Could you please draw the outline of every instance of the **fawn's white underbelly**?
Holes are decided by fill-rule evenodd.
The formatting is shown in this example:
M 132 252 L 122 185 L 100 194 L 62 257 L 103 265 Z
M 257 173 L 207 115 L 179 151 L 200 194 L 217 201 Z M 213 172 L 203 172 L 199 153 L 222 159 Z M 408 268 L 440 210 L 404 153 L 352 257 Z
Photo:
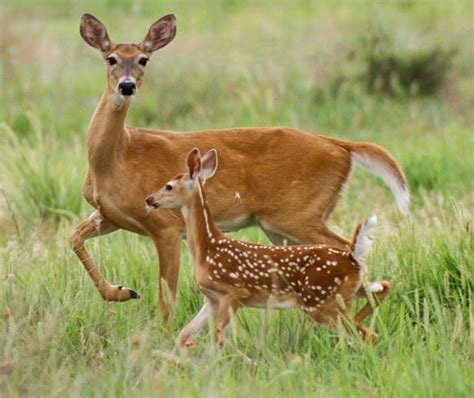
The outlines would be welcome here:
M 254 298 L 250 297 L 243 302 L 246 306 L 259 308 L 278 309 L 284 309 L 295 308 L 297 305 L 297 301 L 294 295 L 270 295 L 264 298 Z

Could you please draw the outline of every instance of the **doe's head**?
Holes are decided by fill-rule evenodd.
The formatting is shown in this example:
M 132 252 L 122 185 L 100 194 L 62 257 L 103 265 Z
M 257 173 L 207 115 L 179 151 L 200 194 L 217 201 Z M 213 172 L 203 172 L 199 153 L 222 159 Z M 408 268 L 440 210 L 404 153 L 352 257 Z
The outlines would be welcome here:
M 103 58 L 107 65 L 107 80 L 111 89 L 118 94 L 124 96 L 130 96 L 134 94 L 142 84 L 144 74 L 147 63 L 155 51 L 165 46 L 174 39 L 176 32 L 176 18 L 172 14 L 164 16 L 152 24 L 147 34 L 142 42 L 135 44 L 116 44 L 111 41 L 104 25 L 94 16 L 86 13 L 82 15 L 80 25 L 80 33 L 85 42 L 91 46 L 99 50 Z
M 203 184 L 215 174 L 218 164 L 217 151 L 214 149 L 209 150 L 202 158 L 198 148 L 194 148 L 188 155 L 185 162 L 185 173 L 180 174 L 169 181 L 157 192 L 147 197 L 145 201 L 148 208 L 177 208 L 188 205 L 196 189 L 198 189 L 198 180 L 201 180 Z

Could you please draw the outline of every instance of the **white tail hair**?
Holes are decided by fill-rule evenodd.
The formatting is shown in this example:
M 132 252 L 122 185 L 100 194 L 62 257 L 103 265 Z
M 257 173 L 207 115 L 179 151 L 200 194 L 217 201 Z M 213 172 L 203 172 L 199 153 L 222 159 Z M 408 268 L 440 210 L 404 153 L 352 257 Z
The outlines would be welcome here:
M 381 178 L 390 189 L 394 196 L 400 211 L 405 215 L 408 211 L 410 196 L 406 182 L 401 171 L 394 167 L 391 163 L 387 162 L 387 158 L 378 157 L 368 153 L 358 152 L 354 150 L 351 155 L 354 162 L 365 168 L 375 175 Z
M 377 223 L 377 219 L 375 215 L 359 225 L 356 230 L 353 239 L 351 247 L 353 256 L 357 261 L 361 261 L 363 256 L 371 249 L 372 245 L 372 241 L 367 235 L 368 230 L 375 226 Z
M 405 215 L 408 211 L 410 196 L 408 183 L 402 169 L 396 160 L 383 148 L 375 144 L 360 142 L 351 142 L 325 137 L 329 141 L 338 145 L 347 150 L 351 155 L 352 164 L 357 164 L 368 170 L 368 171 L 382 179 L 385 184 L 389 187 L 393 194 L 400 210 Z

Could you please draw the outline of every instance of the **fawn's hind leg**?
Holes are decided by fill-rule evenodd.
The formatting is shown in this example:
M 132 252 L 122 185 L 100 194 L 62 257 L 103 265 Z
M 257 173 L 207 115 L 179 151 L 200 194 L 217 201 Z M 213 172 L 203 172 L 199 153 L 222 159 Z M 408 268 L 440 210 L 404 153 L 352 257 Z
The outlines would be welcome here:
M 351 317 L 350 316 L 349 314 L 346 314 L 345 317 L 348 322 L 353 324 L 361 336 L 364 341 L 372 345 L 376 344 L 378 340 L 378 334 L 373 331 L 369 329 L 364 326 L 359 322 Z M 349 331 L 350 328 L 349 325 L 345 325 Z
M 339 316 L 342 318 L 342 323 L 345 329 L 348 333 L 352 333 L 351 324 L 353 324 L 361 336 L 364 341 L 373 345 L 377 343 L 378 338 L 376 333 L 365 327 L 361 324 L 350 317 L 351 316 L 342 310 Z M 328 327 L 333 331 L 337 332 L 337 321 L 338 317 L 331 316 L 319 311 L 306 311 L 315 321 Z
M 337 332 L 337 320 L 341 318 L 343 326 L 348 333 L 352 334 L 353 331 L 351 325 L 353 325 L 359 333 L 363 339 L 365 341 L 371 344 L 376 344 L 377 340 L 377 334 L 363 326 L 360 322 L 352 318 L 349 312 L 352 300 L 348 297 L 343 298 L 344 294 L 339 297 L 332 297 L 328 299 L 323 307 L 311 311 L 305 310 L 315 321 L 324 325 Z
M 370 283 L 367 290 L 375 295 L 375 305 L 373 308 L 370 302 L 367 302 L 365 306 L 355 315 L 354 320 L 357 322 L 362 322 L 366 317 L 370 315 L 373 311 L 384 299 L 390 291 L 390 282 L 383 280 L 379 281 Z M 357 292 L 357 297 L 367 297 L 368 292 L 365 289 L 363 285 Z

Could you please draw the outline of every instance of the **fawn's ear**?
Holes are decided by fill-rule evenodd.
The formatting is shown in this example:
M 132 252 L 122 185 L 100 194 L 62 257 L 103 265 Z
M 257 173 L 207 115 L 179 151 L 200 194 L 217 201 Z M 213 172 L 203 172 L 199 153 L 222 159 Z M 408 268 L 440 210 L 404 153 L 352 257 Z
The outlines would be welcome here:
M 80 33 L 85 42 L 91 46 L 99 50 L 104 53 L 109 51 L 112 45 L 112 43 L 109 37 L 106 29 L 104 25 L 96 18 L 92 15 L 87 13 L 82 15 L 80 25 Z
M 211 149 L 202 157 L 201 162 L 201 171 L 200 175 L 203 180 L 204 181 L 212 177 L 215 173 L 217 169 L 218 163 L 217 151 L 215 149 Z
M 198 148 L 194 148 L 188 155 L 187 157 L 185 167 L 186 165 L 186 170 L 189 176 L 192 180 L 195 180 L 201 169 L 201 159 L 200 152 Z
M 172 14 L 164 16 L 152 24 L 146 36 L 141 45 L 146 52 L 152 52 L 157 50 L 165 46 L 175 38 L 176 32 L 176 17 Z

